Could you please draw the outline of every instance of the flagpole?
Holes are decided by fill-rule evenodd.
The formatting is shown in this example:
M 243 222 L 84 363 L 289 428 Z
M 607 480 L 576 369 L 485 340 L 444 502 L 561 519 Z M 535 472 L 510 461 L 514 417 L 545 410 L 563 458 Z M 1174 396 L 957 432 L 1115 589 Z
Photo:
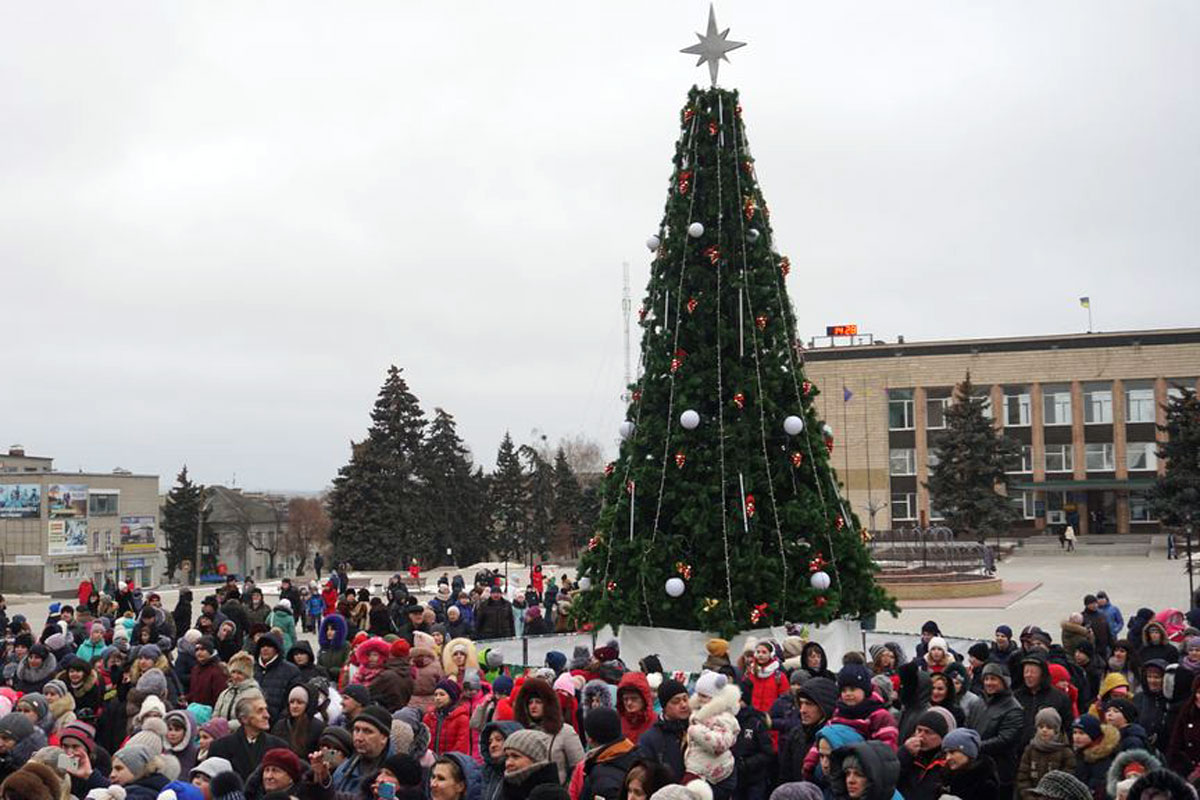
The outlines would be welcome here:
M 1088 331 L 1089 333 L 1093 332 L 1093 326 L 1092 311 L 1089 298 L 1087 307 L 1088 315 Z

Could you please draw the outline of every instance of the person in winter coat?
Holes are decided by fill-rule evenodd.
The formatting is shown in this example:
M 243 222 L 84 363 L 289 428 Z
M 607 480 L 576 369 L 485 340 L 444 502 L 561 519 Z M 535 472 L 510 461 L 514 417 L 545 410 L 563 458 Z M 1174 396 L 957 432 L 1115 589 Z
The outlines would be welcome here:
M 325 674 L 318 668 L 310 643 L 305 640 L 298 640 L 286 653 L 286 660 L 294 664 L 299 670 L 301 682 L 307 682 L 314 678 Z
M 495 721 L 484 725 L 479 738 L 479 750 L 482 754 L 483 761 L 481 767 L 481 792 L 479 800 L 501 800 L 503 790 L 506 759 L 504 749 L 506 737 L 514 732 L 522 729 L 520 725 L 514 721 Z
M 1130 750 L 1118 754 L 1113 760 L 1106 779 L 1107 798 L 1118 798 L 1118 785 L 1121 781 L 1164 768 L 1160 760 L 1151 753 L 1144 750 Z
M 171 781 L 158 771 L 161 761 L 148 749 L 140 745 L 127 745 L 113 755 L 111 776 L 111 782 L 124 788 L 126 800 L 155 800 Z
M 1149 747 L 1145 730 L 1138 722 L 1138 711 L 1132 701 L 1126 698 L 1115 698 L 1106 703 L 1105 720 L 1108 724 L 1117 729 L 1120 734 L 1119 752 L 1137 749 L 1143 750 Z
M 0 717 L 0 779 L 5 778 L 31 758 L 33 754 L 47 744 L 46 734 L 30 720 L 25 714 L 14 711 Z
M 19 661 L 11 683 L 13 689 L 22 693 L 41 692 L 47 680 L 51 680 L 58 669 L 58 661 L 45 644 L 39 642 L 31 646 L 25 656 Z
M 1115 640 L 1111 630 L 1108 618 L 1099 608 L 1097 598 L 1090 594 L 1084 597 L 1084 608 L 1082 612 L 1083 624 L 1091 629 L 1097 653 L 1104 659 L 1111 654 L 1112 644 Z
M 977 729 L 978 718 L 984 707 L 984 702 L 982 697 L 970 688 L 971 681 L 966 668 L 962 663 L 958 662 L 948 666 L 944 672 L 952 680 L 955 691 L 955 699 L 965 716 L 965 726 Z
M 97 621 L 90 624 L 88 638 L 80 644 L 76 650 L 76 656 L 91 664 L 99 658 L 107 645 L 105 639 L 106 629 L 103 622 Z
M 940 707 L 946 709 L 953 717 L 956 727 L 966 726 L 966 717 L 965 713 L 958 703 L 955 684 L 952 678 L 943 672 L 930 674 L 930 693 L 929 697 L 930 707 Z
M 900 765 L 895 751 L 881 741 L 868 741 L 835 750 L 831 758 L 830 784 L 835 800 L 904 800 L 896 788 L 900 770 Z
M 459 684 L 445 677 L 437 685 L 433 695 L 433 705 L 424 715 L 424 723 L 431 735 L 430 749 L 436 756 L 452 752 L 468 753 L 470 746 L 468 740 L 470 735 L 469 724 L 469 713 L 466 706 L 460 702 L 460 689 Z
M 442 647 L 441 656 L 443 673 L 445 677 L 457 683 L 461 688 L 465 674 L 469 670 L 478 671 L 479 667 L 478 655 L 474 642 L 467 638 L 456 638 L 449 641 Z
M 1170 737 L 1168 723 L 1171 703 L 1164 693 L 1164 682 L 1167 669 L 1167 663 L 1157 659 L 1153 659 L 1143 663 L 1141 674 L 1141 690 L 1133 697 L 1133 703 L 1137 711 L 1139 722 L 1145 731 L 1149 745 L 1154 748 L 1165 751 Z
M 499 587 L 493 586 L 486 601 L 477 608 L 475 633 L 478 640 L 509 638 L 515 636 L 515 624 L 511 605 L 504 597 Z
M 1083 715 L 1076 719 L 1072 727 L 1072 739 L 1076 757 L 1074 776 L 1089 787 L 1098 800 L 1103 800 L 1108 771 L 1118 750 L 1120 742 L 1120 733 L 1110 725 L 1100 723 L 1096 718 L 1089 715 Z
M 1062 720 L 1053 708 L 1048 707 L 1040 710 L 1035 719 L 1036 733 L 1032 741 L 1027 745 L 1018 768 L 1016 784 L 1020 800 L 1033 800 L 1035 796 L 1033 792 L 1044 775 L 1053 770 L 1058 770 L 1073 774 L 1075 763 L 1075 756 L 1072 748 L 1063 735 L 1062 730 Z
M 1098 695 L 1088 709 L 1088 714 L 1102 720 L 1106 703 L 1112 699 L 1132 696 L 1132 690 L 1129 682 L 1125 675 L 1118 672 L 1108 672 L 1101 681 Z
M 296 666 L 283 658 L 284 649 L 279 638 L 274 633 L 267 633 L 260 637 L 255 647 L 254 677 L 266 699 L 270 718 L 274 720 L 281 718 L 285 713 L 288 702 L 289 691 L 299 682 L 299 671 Z
M 944 793 L 963 800 L 1007 800 L 1012 796 L 1001 792 L 996 765 L 990 756 L 983 753 L 980 734 L 969 728 L 960 728 L 948 733 L 942 743 L 946 769 Z M 996 666 L 1000 664 L 990 662 Z
M 318 640 L 319 650 L 317 658 L 317 664 L 319 668 L 329 680 L 336 682 L 341 671 L 349 655 L 350 649 L 347 641 L 348 629 L 346 621 L 341 615 L 334 613 L 323 618 L 318 629 Z
M 434 650 L 432 636 L 417 630 L 414 634 L 415 643 L 410 652 L 410 656 L 413 664 L 413 687 L 409 705 L 417 708 L 423 713 L 434 705 L 433 692 L 443 677 L 442 666 Z
M 836 681 L 836 676 L 829 668 L 828 657 L 822 645 L 815 641 L 809 641 L 802 646 L 800 654 L 800 668 L 810 677 L 821 677 Z
M 558 778 L 558 772 L 550 757 L 550 736 L 541 730 L 519 730 L 509 734 L 505 741 L 505 774 L 501 800 L 528 800 L 535 789 L 541 786 L 560 786 L 564 781 Z
M 790 718 L 791 714 L 776 714 L 773 707 L 772 727 L 778 730 L 780 743 L 778 773 L 781 782 L 792 782 L 804 780 L 804 759 L 815 745 L 817 732 L 824 726 L 835 710 L 838 697 L 838 690 L 835 681 L 819 677 L 809 679 L 792 690 L 796 710 L 795 719 Z
M 881 741 L 894 750 L 898 747 L 898 730 L 893 717 L 884 707 L 874 690 L 869 670 L 861 664 L 850 664 L 839 670 L 837 684 L 840 696 L 829 724 L 841 724 L 853 728 L 868 741 Z
M 306 684 L 298 683 L 290 689 L 285 715 L 274 722 L 269 733 L 287 742 L 289 749 L 306 762 L 310 754 L 318 750 L 321 736 L 326 726 L 324 721 L 317 715 L 317 692 Z
M 627 672 L 621 679 L 617 687 L 616 710 L 620 718 L 624 736 L 630 741 L 636 743 L 644 732 L 657 721 L 658 717 L 653 707 L 654 699 L 646 676 L 640 672 Z
M 1143 625 L 1140 640 L 1142 644 L 1137 654 L 1139 659 L 1142 664 L 1155 659 L 1163 661 L 1167 664 L 1176 663 L 1180 656 L 1179 651 L 1168 639 L 1165 627 L 1162 623 L 1151 621 Z
M 751 687 L 747 682 L 739 685 L 741 700 L 736 716 L 740 730 L 733 751 L 737 774 L 737 784 L 734 795 L 739 800 L 766 800 L 775 774 L 777 756 L 768 731 L 769 717 L 751 706 Z
M 1036 732 L 1036 715 L 1042 708 L 1053 708 L 1058 714 L 1060 720 L 1073 718 L 1070 698 L 1051 686 L 1049 669 L 1045 657 L 1039 652 L 1032 652 L 1021 658 L 1022 684 L 1012 692 L 1014 697 L 1021 705 L 1023 710 L 1023 725 L 1020 743 L 1022 750 L 1033 739 Z
M 355 653 L 358 668 L 353 677 L 352 682 L 369 686 L 376 677 L 386 669 L 386 663 L 391 654 L 391 647 L 383 638 L 371 637 L 356 646 Z
M 232 721 L 236 719 L 236 704 L 241 698 L 253 695 L 262 695 L 261 687 L 254 678 L 254 661 L 252 656 L 244 651 L 239 651 L 228 663 L 228 685 L 218 696 L 213 708 L 213 716 Z
M 568 789 L 571 797 L 577 800 L 618 800 L 628 771 L 638 759 L 635 745 L 623 736 L 620 720 L 615 710 L 605 707 L 599 707 L 586 719 L 585 728 L 588 750 L 586 757 L 574 770 Z
M 574 728 L 564 722 L 560 706 L 552 686 L 543 679 L 530 677 L 525 679 L 515 699 L 513 707 L 516 720 L 526 728 L 541 730 L 550 736 L 549 757 L 558 770 L 560 783 L 565 783 L 574 768 L 584 757 L 582 744 Z
M 704 671 L 697 680 L 694 693 L 690 701 L 692 711 L 689 720 L 684 758 L 685 772 L 698 776 L 714 787 L 734 777 L 735 761 L 732 749 L 738 738 L 740 727 L 736 717 L 742 694 L 736 684 L 730 684 L 723 674 Z
M 995 766 L 1000 796 L 1006 798 L 1012 795 L 1019 759 L 1023 751 L 1020 744 L 1024 722 L 1023 706 L 1013 697 L 1007 667 L 997 663 L 990 662 L 983 667 L 984 707 L 979 719 L 979 755 L 990 757 Z
M 76 656 L 68 658 L 58 678 L 64 682 L 74 698 L 76 718 L 94 725 L 100 715 L 104 702 L 104 689 L 96 672 L 89 662 Z
M 942 709 L 929 709 L 917 719 L 913 735 L 904 741 L 898 753 L 900 775 L 897 788 L 906 800 L 936 800 L 941 796 L 945 781 L 945 760 L 942 754 L 942 742 L 945 736 L 956 727 L 953 719 Z
M 902 665 L 897 672 L 899 680 L 898 698 L 901 709 L 898 725 L 898 737 L 901 742 L 907 740 L 914 732 L 916 719 L 929 708 L 932 689 L 932 680 L 928 671 L 920 668 L 921 660 L 915 660 Z
M 672 678 L 665 678 L 657 690 L 657 696 L 662 712 L 659 719 L 638 739 L 638 750 L 641 757 L 662 765 L 670 771 L 672 780 L 678 781 L 684 776 L 684 749 L 689 718 L 691 713 L 690 697 L 685 686 Z
M 1066 620 L 1060 623 L 1061 638 L 1064 649 L 1069 653 L 1073 653 L 1081 643 L 1086 642 L 1094 645 L 1094 635 L 1091 628 L 1083 624 L 1083 618 L 1081 613 L 1075 612 Z
M 164 752 L 174 756 L 179 763 L 180 774 L 187 775 L 196 764 L 197 748 L 195 741 L 197 728 L 194 718 L 188 711 L 176 709 L 168 712 L 164 718 L 167 730 L 164 736 Z
M 265 624 L 270 628 L 278 628 L 282 633 L 283 652 L 290 650 L 296 640 L 295 619 L 291 600 L 282 597 L 268 616 Z
M 194 644 L 194 652 L 196 663 L 191 672 L 187 697 L 189 702 L 215 706 L 218 698 L 228 685 L 229 681 L 228 672 L 216 653 L 216 646 L 211 637 L 203 636 Z

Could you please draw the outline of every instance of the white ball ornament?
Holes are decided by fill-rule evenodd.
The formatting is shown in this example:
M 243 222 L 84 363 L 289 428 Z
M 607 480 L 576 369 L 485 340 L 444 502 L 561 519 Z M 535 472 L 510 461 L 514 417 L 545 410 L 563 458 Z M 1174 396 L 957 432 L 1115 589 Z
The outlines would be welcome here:
M 693 238 L 700 238 L 704 233 L 705 229 L 702 223 L 698 222 L 693 222 L 688 227 L 688 235 Z
M 833 437 L 833 429 L 827 423 L 822 425 L 822 432 L 824 436 L 829 437 Z
M 660 238 L 656 235 L 651 235 L 646 241 L 647 248 L 652 252 L 656 251 L 659 247 L 661 243 Z
M 804 428 L 804 423 L 801 417 L 794 415 L 790 415 L 784 419 L 783 425 L 785 432 L 789 435 L 794 436 L 800 434 Z
M 627 440 L 632 436 L 635 430 L 635 424 L 631 421 L 625 420 L 627 421 L 622 422 L 619 428 L 619 434 L 622 440 Z
M 700 423 L 700 415 L 695 410 L 689 409 L 683 412 L 680 416 L 680 423 L 683 428 L 687 430 L 693 430 L 697 428 Z
M 586 576 L 579 578 L 578 584 L 580 589 L 586 591 L 591 588 L 592 582 L 590 578 Z
M 667 594 L 673 598 L 677 598 L 683 595 L 685 591 L 685 584 L 683 580 L 677 577 L 672 577 L 667 580 L 664 587 Z
M 751 243 L 756 243 L 760 236 L 760 232 L 756 229 L 751 229 L 747 232 L 746 239 Z
M 815 591 L 819 592 L 824 592 L 831 586 L 831 579 L 828 573 L 821 571 L 813 573 L 810 577 L 810 584 Z

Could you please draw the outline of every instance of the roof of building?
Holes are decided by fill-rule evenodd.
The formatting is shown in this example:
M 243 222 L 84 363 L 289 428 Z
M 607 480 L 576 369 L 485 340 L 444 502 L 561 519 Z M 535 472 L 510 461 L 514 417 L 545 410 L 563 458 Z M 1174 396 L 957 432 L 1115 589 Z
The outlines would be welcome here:
M 877 340 L 872 344 L 839 346 L 803 349 L 804 361 L 858 360 L 858 359 L 1012 352 L 1190 344 L 1200 344 L 1200 328 L 1168 329 L 1047 335 L 1022 337 L 942 340 L 938 341 L 883 343 Z
M 261 497 L 246 494 L 241 491 L 218 485 L 205 487 L 212 504 L 208 519 L 210 523 L 236 525 L 276 524 L 278 522 L 286 522 L 287 516 L 286 503 L 280 503 L 278 511 Z

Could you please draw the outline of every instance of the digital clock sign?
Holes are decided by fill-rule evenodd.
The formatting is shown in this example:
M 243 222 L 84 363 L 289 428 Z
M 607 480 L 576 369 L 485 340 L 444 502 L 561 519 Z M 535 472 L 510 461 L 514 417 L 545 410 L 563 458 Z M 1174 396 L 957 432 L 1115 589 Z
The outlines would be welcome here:
M 827 326 L 826 331 L 826 335 L 831 337 L 836 336 L 854 336 L 858 335 L 858 328 L 856 324 L 844 324 L 840 325 Z

